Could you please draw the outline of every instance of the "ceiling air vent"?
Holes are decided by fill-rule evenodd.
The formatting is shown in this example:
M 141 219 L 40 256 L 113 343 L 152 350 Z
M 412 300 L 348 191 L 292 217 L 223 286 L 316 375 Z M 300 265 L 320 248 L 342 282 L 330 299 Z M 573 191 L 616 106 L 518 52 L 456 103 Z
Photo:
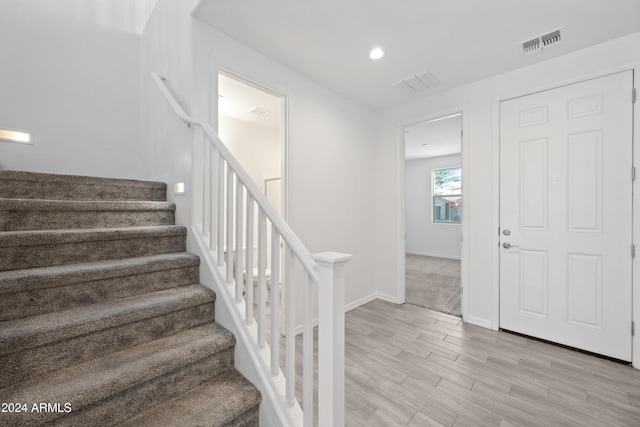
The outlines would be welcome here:
M 561 34 L 562 27 L 546 34 L 538 36 L 529 40 L 520 43 L 519 45 L 523 56 L 527 56 L 534 53 L 543 51 L 545 49 L 560 43 L 562 39 L 562 32 Z
M 441 83 L 430 71 L 427 70 L 405 77 L 400 80 L 393 83 L 392 84 L 395 88 L 406 94 L 412 94 L 426 90 L 440 85 Z
M 247 110 L 248 113 L 260 116 L 270 113 L 270 111 L 260 107 L 257 106 Z
M 543 48 L 545 48 L 558 43 L 561 41 L 561 35 L 560 30 L 557 30 L 550 33 L 544 35 L 540 37 L 542 44 Z
M 522 43 L 522 51 L 525 55 L 536 51 L 540 49 L 540 39 L 536 38 Z

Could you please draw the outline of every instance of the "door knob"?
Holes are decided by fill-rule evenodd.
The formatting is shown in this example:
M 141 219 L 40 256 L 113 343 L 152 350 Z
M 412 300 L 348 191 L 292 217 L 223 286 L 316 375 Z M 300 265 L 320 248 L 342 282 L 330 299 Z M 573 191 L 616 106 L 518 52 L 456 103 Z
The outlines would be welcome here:
M 507 249 L 514 248 L 518 247 L 518 246 L 510 244 L 509 242 L 504 242 L 502 246 L 503 246 L 503 248 Z

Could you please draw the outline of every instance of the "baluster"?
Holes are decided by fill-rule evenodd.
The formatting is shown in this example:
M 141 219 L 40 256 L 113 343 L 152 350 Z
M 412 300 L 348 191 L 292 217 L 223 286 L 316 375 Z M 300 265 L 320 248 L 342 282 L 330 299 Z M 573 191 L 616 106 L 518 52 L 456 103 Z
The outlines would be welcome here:
M 226 218 L 226 279 L 227 283 L 233 283 L 233 265 L 234 255 L 233 257 L 234 249 L 233 240 L 234 236 L 233 234 L 234 218 L 233 214 L 234 208 L 233 200 L 234 194 L 234 182 L 232 169 L 227 164 L 227 185 Z
M 271 370 L 272 376 L 277 376 L 279 373 L 279 335 L 280 321 L 279 292 L 280 246 L 280 236 L 275 226 L 272 224 L 271 237 L 271 289 Z
M 265 347 L 265 334 L 266 314 L 265 309 L 266 295 L 265 273 L 266 263 L 266 217 L 261 208 L 259 208 L 258 217 L 258 305 L 258 345 L 261 349 Z
M 304 426 L 312 426 L 314 418 L 314 397 L 313 393 L 314 387 L 314 361 L 313 357 L 314 347 L 313 305 L 314 289 L 314 281 L 310 279 L 309 275 L 305 270 L 304 275 L 303 289 L 304 295 L 304 309 L 305 313 L 304 318 L 303 345 L 303 398 Z
M 224 200 L 225 178 L 225 162 L 220 152 L 218 152 L 218 192 L 217 196 L 218 202 L 217 219 L 217 258 L 218 266 L 222 266 L 224 262 Z
M 215 232 L 216 230 L 214 216 L 216 201 L 217 200 L 214 196 L 214 149 L 211 143 L 205 138 L 205 144 L 209 146 L 208 167 L 208 177 L 209 189 L 207 192 L 209 200 L 209 216 L 208 220 L 209 224 L 209 248 L 214 250 L 216 241 Z
M 285 321 L 286 346 L 285 347 L 285 366 L 286 388 L 286 401 L 291 407 L 295 402 L 295 297 L 293 281 L 291 280 L 293 257 L 290 247 L 287 246 L 285 252 Z
M 209 148 L 206 139 L 206 135 L 203 135 L 202 158 L 202 172 L 201 176 L 202 182 L 202 222 L 201 233 L 203 236 L 206 235 L 207 230 L 206 228 L 208 219 L 206 214 L 207 198 L 210 195 L 208 191 L 207 173 L 209 165 L 208 165 L 206 160 L 208 159 L 207 152 Z
M 253 273 L 253 251 L 254 217 L 254 201 L 251 195 L 247 191 L 247 203 L 246 226 L 246 268 L 245 281 L 246 303 L 246 309 L 245 318 L 248 324 L 253 323 L 253 282 L 254 278 Z
M 236 302 L 239 303 L 242 301 L 243 266 L 243 258 L 242 254 L 243 250 L 243 240 L 242 236 L 243 232 L 243 211 L 244 213 L 243 204 L 243 186 L 241 182 L 240 177 L 236 175 L 236 253 L 235 258 L 236 266 L 235 264 L 236 298 Z

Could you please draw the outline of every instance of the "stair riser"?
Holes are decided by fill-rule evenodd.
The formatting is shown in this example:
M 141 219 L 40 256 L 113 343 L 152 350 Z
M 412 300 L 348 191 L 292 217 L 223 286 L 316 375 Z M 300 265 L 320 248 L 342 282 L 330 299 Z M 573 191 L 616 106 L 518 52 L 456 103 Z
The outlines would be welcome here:
M 29 427 L 42 425 L 53 422 L 59 427 L 114 426 L 144 409 L 180 395 L 200 384 L 233 367 L 234 348 L 230 347 L 213 355 L 143 383 L 98 402 L 87 406 L 92 396 L 80 396 L 69 401 L 72 408 L 71 413 L 9 414 L 4 414 L 3 421 L 7 427 Z M 60 396 L 52 396 L 50 401 L 55 402 Z
M 75 282 L 71 285 L 31 290 L 0 295 L 0 321 L 11 320 L 29 316 L 128 297 L 198 283 L 199 279 L 199 270 L 197 265 L 186 267 L 124 276 L 99 280 L 80 282 Z
M 215 425 L 258 426 L 260 393 L 234 369 L 235 339 L 229 331 L 215 323 L 215 293 L 199 284 L 199 259 L 186 253 L 186 228 L 175 226 L 175 204 L 165 202 L 167 186 L 163 183 L 0 170 L 0 401 L 27 404 L 26 413 L 0 413 L 1 426 L 119 426 L 145 410 L 153 414 L 152 427 L 166 425 L 166 414 L 158 417 L 156 411 L 177 398 L 193 399 L 187 392 L 196 390 L 203 400 L 196 405 L 196 412 L 202 414 L 201 408 L 206 407 L 215 412 Z M 177 400 L 178 427 L 195 425 L 193 408 Z M 60 412 L 31 412 L 33 404 L 59 404 Z M 200 393 L 208 388 L 218 394 L 211 395 Z
M 56 200 L 87 200 L 150 201 L 166 201 L 166 188 L 127 186 L 117 186 L 105 184 L 88 184 L 34 181 L 6 180 L 0 186 L 0 198 L 10 198 Z
M 225 425 L 225 427 L 253 427 L 259 425 L 259 405 L 255 406 L 233 421 Z
M 0 388 L 36 377 L 90 360 L 134 346 L 162 338 L 183 330 L 214 321 L 215 315 L 215 306 L 212 302 L 158 316 L 102 330 L 70 339 L 17 352 L 0 357 L 0 370 L 3 374 L 0 378 Z
M 173 225 L 175 221 L 174 211 L 50 211 L 22 211 L 18 210 L 8 211 L 0 211 L 0 231 L 54 230 L 68 229 L 110 228 L 119 227 L 165 225 Z
M 186 239 L 184 235 L 153 237 L 131 239 L 98 241 L 85 241 L 69 243 L 26 246 L 14 246 L 0 247 L 0 271 L 5 270 L 22 269 L 105 260 L 120 259 L 167 253 L 182 252 L 186 250 Z
M 157 427 L 161 425 L 165 427 L 205 426 L 258 426 L 259 407 L 262 400 L 261 393 L 234 368 L 190 390 L 178 398 L 150 408 L 120 424 L 119 427 Z M 210 403 L 216 401 L 216 406 Z

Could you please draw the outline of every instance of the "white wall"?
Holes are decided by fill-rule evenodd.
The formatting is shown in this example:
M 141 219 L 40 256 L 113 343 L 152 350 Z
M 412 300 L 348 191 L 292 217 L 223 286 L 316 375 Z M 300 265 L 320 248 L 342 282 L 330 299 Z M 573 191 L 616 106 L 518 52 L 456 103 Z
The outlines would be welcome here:
M 97 3 L 80 0 L 63 0 L 54 2 L 39 0 L 10 1 L 2 0 L 0 6 L 0 127 L 33 132 L 33 146 L 0 141 L 0 168 L 43 172 L 129 178 L 145 178 L 147 170 L 139 134 L 139 36 L 134 33 L 135 23 L 128 25 L 126 20 L 113 20 L 114 8 L 101 9 Z
M 461 154 L 410 160 L 406 160 L 404 171 L 405 229 L 406 241 L 405 252 L 412 254 L 457 259 L 461 258 L 461 244 L 460 240 L 461 228 L 460 224 L 444 223 L 433 223 L 432 218 L 432 170 L 437 169 L 457 167 L 461 166 Z
M 182 225 L 191 225 L 191 199 L 194 189 L 194 180 L 192 174 L 192 140 L 201 132 L 197 129 L 191 129 L 178 119 L 150 77 L 150 72 L 155 72 L 167 79 L 166 83 L 187 113 L 192 113 L 193 59 L 191 39 L 192 21 L 190 13 L 197 1 L 161 1 L 157 2 L 152 14 L 141 36 L 140 47 L 140 71 L 139 78 L 140 90 L 142 139 L 149 157 L 149 174 L 152 178 L 167 182 L 170 186 L 178 182 L 186 182 L 186 192 L 185 196 L 175 196 L 168 191 L 168 200 L 176 203 L 176 223 Z
M 329 250 L 350 253 L 355 256 L 348 266 L 348 285 L 345 291 L 347 305 L 371 298 L 375 294 L 374 259 L 375 255 L 374 238 L 375 216 L 371 215 L 375 201 L 374 172 L 375 155 L 374 144 L 373 113 L 307 79 L 196 20 L 194 27 L 196 39 L 204 41 L 196 59 L 196 80 L 199 86 L 209 83 L 211 93 L 217 93 L 216 81 L 212 76 L 221 67 L 286 95 L 289 100 L 288 124 L 287 215 L 289 224 L 312 253 Z
M 219 124 L 218 135 L 255 182 L 265 193 L 264 180 L 268 178 L 282 178 L 282 151 L 281 144 L 282 140 L 279 129 L 256 124 L 230 117 L 219 115 Z M 254 260 L 257 260 L 258 224 L 258 217 L 255 215 L 253 240 L 254 244 Z M 271 246 L 267 243 L 266 265 L 271 265 Z M 271 242 L 271 228 L 267 227 L 267 241 Z M 282 212 L 281 205 L 275 206 L 277 212 Z M 246 235 L 246 227 L 243 227 L 243 235 Z M 246 212 L 243 221 L 246 225 Z M 280 180 L 277 185 L 282 185 Z
M 185 2 L 159 0 L 141 38 L 141 79 L 143 134 L 152 157 L 151 176 L 164 175 L 167 181 L 188 180 L 187 197 L 169 197 L 177 203 L 177 220 L 179 224 L 191 225 L 190 201 L 193 184 L 190 169 L 192 161 L 190 138 L 198 132 L 187 129 L 168 108 L 148 76 L 151 70 L 165 76 L 168 85 L 188 113 L 217 127 L 217 112 L 209 100 L 217 98 L 217 75 L 219 66 L 286 95 L 289 101 L 288 122 L 288 195 L 288 222 L 312 254 L 329 250 L 354 254 L 347 268 L 346 304 L 355 305 L 375 297 L 375 219 L 374 208 L 377 195 L 375 185 L 375 138 L 373 113 L 284 67 L 191 17 L 191 9 L 196 1 Z M 233 323 L 217 303 L 216 319 L 233 331 Z M 261 406 L 261 419 L 269 419 L 268 408 Z M 242 372 L 255 381 L 255 376 L 243 365 Z M 188 241 L 188 248 L 194 249 L 193 241 Z M 236 351 L 242 352 L 240 341 Z
M 584 77 L 592 77 L 623 66 L 631 66 L 640 61 L 640 32 L 632 35 L 442 93 L 431 97 L 382 112 L 378 118 L 377 160 L 376 171 L 377 206 L 376 275 L 379 292 L 390 299 L 400 300 L 401 262 L 398 255 L 402 249 L 401 195 L 402 166 L 400 124 L 427 116 L 437 117 L 441 111 L 463 111 L 463 126 L 465 130 L 463 146 L 463 185 L 465 189 L 465 228 L 469 232 L 463 236 L 469 252 L 467 257 L 463 251 L 463 283 L 466 282 L 465 297 L 469 300 L 467 321 L 484 326 L 497 328 L 497 242 L 498 211 L 497 174 L 499 165 L 496 153 L 498 131 L 496 110 L 497 102 L 505 97 L 560 85 Z
M 241 120 L 226 116 L 219 116 L 219 130 L 218 134 L 227 146 L 260 188 L 262 188 L 264 178 L 281 177 L 281 147 L 280 134 L 278 129 L 257 125 Z
M 220 66 L 289 97 L 287 186 L 288 220 L 293 229 L 312 253 L 330 250 L 354 254 L 348 268 L 349 285 L 345 291 L 347 305 L 372 297 L 375 293 L 374 259 L 375 218 L 372 214 L 376 199 L 375 178 L 375 152 L 374 113 L 326 89 L 191 17 L 190 10 L 194 3 L 159 1 L 142 36 L 141 53 L 141 79 L 143 110 L 143 130 L 152 158 L 151 177 L 164 176 L 169 183 L 190 178 L 191 148 L 185 144 L 183 133 L 188 132 L 169 110 L 147 76 L 151 70 L 167 77 L 167 82 L 188 113 L 208 121 L 217 129 L 216 102 L 211 105 L 209 94 L 217 95 L 217 74 Z M 186 224 L 190 222 L 190 212 L 178 205 L 178 219 Z M 180 199 L 180 204 L 188 204 L 188 196 Z

